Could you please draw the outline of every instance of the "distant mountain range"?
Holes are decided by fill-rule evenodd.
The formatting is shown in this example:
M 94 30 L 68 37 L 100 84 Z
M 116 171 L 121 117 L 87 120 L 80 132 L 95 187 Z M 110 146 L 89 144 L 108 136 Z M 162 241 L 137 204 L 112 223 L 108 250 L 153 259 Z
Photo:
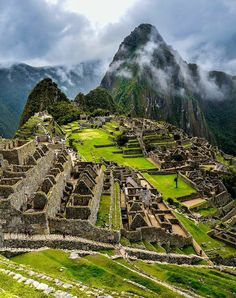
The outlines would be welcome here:
M 101 86 L 108 89 L 112 94 L 117 105 L 120 110 L 133 116 L 138 116 L 161 120 L 165 120 L 182 128 L 190 134 L 205 137 L 216 143 L 227 152 L 236 154 L 236 77 L 227 74 L 223 72 L 215 71 L 206 72 L 195 64 L 189 64 L 183 60 L 180 56 L 171 46 L 167 45 L 155 27 L 149 24 L 141 24 L 128 36 L 124 40 L 121 44 L 111 63 L 107 72 L 102 81 Z
M 79 91 L 87 93 L 90 90 L 99 85 L 102 76 L 103 66 L 100 61 L 87 61 L 72 67 L 61 66 L 49 67 L 34 67 L 24 64 L 15 64 L 8 67 L 4 66 L 0 66 L 0 136 L 9 137 L 13 136 L 18 126 L 19 120 L 28 96 L 33 87 L 42 79 L 46 77 L 52 78 L 69 98 L 73 99 L 77 95 Z

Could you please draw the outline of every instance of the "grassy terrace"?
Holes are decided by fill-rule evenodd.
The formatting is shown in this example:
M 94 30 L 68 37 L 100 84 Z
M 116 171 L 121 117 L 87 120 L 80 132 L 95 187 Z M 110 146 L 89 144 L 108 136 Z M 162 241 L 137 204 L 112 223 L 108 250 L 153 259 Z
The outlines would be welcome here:
M 197 223 L 189 219 L 185 216 L 182 214 L 175 212 L 174 213 L 177 218 L 191 234 L 193 237 L 197 242 L 203 249 L 207 254 L 216 253 L 220 254 L 223 257 L 232 256 L 230 255 L 235 255 L 235 248 L 229 246 L 218 240 L 216 240 L 212 238 L 207 234 L 210 230 L 210 229 L 206 224 L 202 223 Z
M 122 153 L 116 153 L 120 151 L 120 149 L 114 145 L 112 146 L 100 148 L 95 148 L 94 145 L 112 145 L 112 141 L 109 137 L 109 133 L 102 129 L 84 129 L 80 131 L 71 132 L 76 129 L 77 124 L 73 123 L 63 127 L 69 138 L 75 140 L 74 145 L 84 160 L 91 161 L 95 159 L 98 161 L 101 157 L 107 160 L 116 162 L 121 165 L 126 165 L 134 168 L 141 169 L 148 169 L 156 167 L 144 157 L 134 157 L 130 158 L 128 157 L 124 158 Z
M 114 198 L 112 212 L 112 228 L 116 230 L 119 230 L 121 225 L 121 220 L 120 203 L 120 187 L 118 182 L 115 182 L 114 185 L 114 195 L 113 193 Z
M 106 195 L 102 195 L 100 200 L 100 204 L 98 212 L 96 225 L 104 228 L 109 226 L 109 215 L 110 207 L 111 197 L 112 196 L 104 194 Z
M 160 243 L 154 242 L 143 241 L 135 242 L 131 242 L 127 239 L 123 237 L 122 236 L 121 241 L 122 245 L 137 248 L 148 249 L 146 250 L 153 251 L 159 253 L 167 253 L 184 254 L 188 255 L 192 254 L 196 254 L 194 249 L 192 245 L 181 248 L 173 247 L 168 247 L 164 245 L 160 245 Z
M 120 296 L 114 295 L 114 297 L 122 297 L 121 292 L 123 291 L 140 296 L 149 298 L 154 297 L 161 297 L 165 298 L 180 297 L 177 293 L 139 274 L 139 270 L 158 280 L 163 281 L 170 285 L 189 290 L 202 297 L 225 298 L 231 298 L 235 297 L 236 291 L 236 277 L 232 270 L 229 269 L 225 272 L 210 268 L 197 266 L 189 266 L 169 264 L 149 264 L 140 260 L 129 262 L 121 258 L 116 260 L 112 260 L 104 255 L 93 255 L 79 258 L 74 260 L 70 259 L 68 253 L 58 250 L 43 250 L 45 251 L 34 252 L 23 254 L 12 258 L 11 260 L 17 263 L 29 266 L 35 271 L 45 273 L 50 276 L 64 281 L 69 283 L 79 281 L 90 287 L 105 289 L 110 292 L 115 291 Z M 33 289 L 21 284 L 9 277 L 0 275 L 0 288 L 7 291 L 5 296 L 0 291 L 0 297 L 46 297 Z M 76 293 L 80 297 L 86 296 L 85 293 L 81 296 Z
M 198 210 L 197 213 L 198 213 L 203 217 L 212 216 L 217 213 L 217 208 L 210 207 L 208 208 L 203 208 Z
M 179 197 L 189 195 L 196 192 L 196 190 L 191 187 L 187 184 L 179 177 L 178 182 L 178 188 L 176 188 L 175 184 L 174 179 L 176 176 L 175 174 L 165 175 L 152 175 L 145 173 L 142 175 L 155 187 L 162 193 L 164 199 L 173 198 L 171 199 L 176 199 Z
M 18 263 L 29 265 L 35 270 L 42 272 L 46 272 L 55 278 L 64 279 L 68 281 L 80 281 L 89 286 L 106 289 L 112 291 L 114 290 L 120 293 L 123 291 L 129 292 L 140 296 L 150 298 L 157 297 L 176 298 L 180 296 L 163 286 L 158 284 L 151 280 L 136 273 L 116 262 L 104 256 L 100 255 L 87 256 L 74 260 L 69 259 L 67 253 L 57 250 L 47 250 L 45 251 L 29 253 L 15 257 L 12 260 Z M 63 266 L 64 270 L 60 271 Z
M 35 289 L 29 286 L 22 284 L 20 284 L 15 280 L 11 277 L 5 274 L 1 273 L 0 274 L 0 297 L 3 298 L 13 298 L 20 297 L 37 298 L 41 298 L 46 297 L 41 291 L 41 293 Z M 49 297 L 54 297 L 51 295 L 46 296 Z
M 138 260 L 133 263 L 137 266 L 142 270 L 152 276 L 176 286 L 180 287 L 184 289 L 188 289 L 192 290 L 197 294 L 203 297 L 211 297 L 228 298 L 235 297 L 236 291 L 236 279 L 235 275 L 228 273 L 221 272 L 214 269 L 189 266 L 183 266 L 160 264 L 148 264 L 142 261 Z M 123 260 L 118 261 L 132 268 L 132 264 L 128 263 Z

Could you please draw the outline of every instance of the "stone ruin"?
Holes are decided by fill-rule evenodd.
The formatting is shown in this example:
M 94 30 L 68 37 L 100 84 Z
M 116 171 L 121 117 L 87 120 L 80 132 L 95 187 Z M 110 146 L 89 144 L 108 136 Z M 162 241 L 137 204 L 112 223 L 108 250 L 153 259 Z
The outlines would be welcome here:
M 78 236 L 97 241 L 116 243 L 119 241 L 119 233 L 98 228 L 95 226 L 101 195 L 106 183 L 104 183 L 104 172 L 101 165 L 88 162 L 72 161 L 70 152 L 63 145 L 54 147 L 52 145 L 40 144 L 34 141 L 24 142 L 17 140 L 1 140 L 0 145 L 0 222 L 2 238 L 3 240 L 12 234 L 17 235 L 49 235 L 53 234 Z M 17 236 L 15 241 L 20 241 Z M 5 240 L 5 247 L 7 244 L 7 240 Z M 18 246 L 23 244 L 16 243 Z
M 185 175 L 191 182 L 201 195 L 204 198 L 208 201 L 210 206 L 217 208 L 218 211 L 216 215 L 219 218 L 223 221 L 226 221 L 236 214 L 236 208 L 235 203 L 231 196 L 228 192 L 225 186 L 221 180 L 221 176 L 218 172 L 214 171 L 196 170 L 191 171 L 186 171 Z
M 23 245 L 17 236 L 15 244 L 7 238 L 11 235 L 56 235 L 63 236 L 67 235 L 89 239 L 95 241 L 115 244 L 119 242 L 121 236 L 125 236 L 131 241 L 137 242 L 143 240 L 168 244 L 172 246 L 181 247 L 192 244 L 192 237 L 181 224 L 163 200 L 161 194 L 139 173 L 128 167 L 120 167 L 113 163 L 107 165 L 105 171 L 101 164 L 72 160 L 70 151 L 62 144 L 57 146 L 50 144 L 43 144 L 33 141 L 8 140 L 0 139 L 0 222 L 2 246 L 14 245 L 19 246 Z M 216 172 L 190 171 L 184 172 L 187 179 L 191 181 L 203 196 L 209 196 L 212 206 L 217 206 L 219 212 L 219 217 L 227 220 L 235 214 L 235 208 L 225 188 Z M 118 181 L 121 189 L 120 197 L 121 227 L 120 231 L 113 231 L 111 227 L 101 228 L 96 226 L 97 217 L 102 193 L 111 195 L 114 181 Z M 147 122 L 136 121 L 135 123 L 140 131 L 144 124 L 146 134 L 158 129 Z M 217 232 L 215 237 L 220 237 L 220 231 L 218 226 Z M 159 126 L 159 132 L 168 128 Z M 32 246 L 32 241 L 26 244 Z M 70 244 L 72 249 L 74 244 Z M 41 241 L 39 245 L 43 245 Z
M 139 241 L 144 240 L 156 242 L 157 241 L 162 244 L 166 244 L 168 243 L 173 246 L 183 247 L 192 243 L 192 240 L 190 235 L 180 223 L 163 200 L 161 194 L 147 182 L 145 178 L 140 174 L 135 172 L 129 168 L 123 167 L 116 167 L 113 172 L 115 177 L 119 180 L 122 187 L 121 203 L 122 227 L 122 235 L 123 235 L 132 241 Z

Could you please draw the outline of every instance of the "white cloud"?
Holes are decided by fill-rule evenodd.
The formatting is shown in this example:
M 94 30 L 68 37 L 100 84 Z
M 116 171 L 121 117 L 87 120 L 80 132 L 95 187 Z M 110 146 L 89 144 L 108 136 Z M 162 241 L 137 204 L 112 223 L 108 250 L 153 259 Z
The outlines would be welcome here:
M 70 11 L 85 15 L 93 25 L 98 25 L 103 26 L 109 23 L 114 23 L 119 21 L 122 16 L 126 13 L 128 9 L 134 5 L 138 0 L 120 0 L 116 1 L 112 0 L 65 0 L 63 4 L 64 8 Z
M 165 40 L 175 48 L 186 61 L 199 63 L 206 69 L 220 69 L 236 74 L 236 68 L 235 64 L 236 52 L 233 47 L 229 57 L 225 49 L 236 42 L 230 39 L 236 31 L 235 23 L 236 17 L 236 0 L 200 0 L 196 1 L 182 0 L 75 0 L 26 0 L 22 1 L 16 0 L 0 0 L 0 62 L 16 61 L 29 62 L 35 65 L 54 64 L 74 64 L 84 60 L 93 59 L 111 60 L 123 38 L 129 34 L 133 29 L 141 23 L 150 23 L 155 25 Z

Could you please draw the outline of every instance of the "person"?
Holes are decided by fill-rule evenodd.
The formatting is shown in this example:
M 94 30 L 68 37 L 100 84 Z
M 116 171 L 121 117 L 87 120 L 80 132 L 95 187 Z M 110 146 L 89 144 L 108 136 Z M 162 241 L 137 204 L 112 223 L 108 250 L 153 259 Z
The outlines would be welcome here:
M 174 178 L 174 182 L 176 183 L 176 188 L 178 188 L 178 173 L 177 171 L 175 179 Z
M 179 178 L 175 177 L 174 181 L 176 184 L 176 188 L 178 188 L 178 179 Z

